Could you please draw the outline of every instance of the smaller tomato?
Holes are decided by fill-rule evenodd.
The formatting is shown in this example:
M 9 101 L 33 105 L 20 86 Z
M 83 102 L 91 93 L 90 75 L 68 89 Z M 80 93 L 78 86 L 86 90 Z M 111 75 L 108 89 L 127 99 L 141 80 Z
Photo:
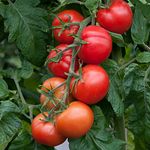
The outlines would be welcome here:
M 96 20 L 101 26 L 110 31 L 117 33 L 122 34 L 127 31 L 128 31 L 132 24 L 133 16 L 132 11 L 128 3 L 123 0 L 112 0 L 109 8 L 101 9 L 98 11 Z
M 54 27 L 58 27 L 58 26 L 60 27 L 53 30 L 53 31 L 55 39 L 61 43 L 64 43 L 69 44 L 73 43 L 74 39 L 71 35 L 77 33 L 79 28 L 79 25 L 72 25 L 66 26 L 66 28 L 62 31 L 63 26 L 62 25 L 62 24 L 59 19 L 60 19 L 65 23 L 80 23 L 84 18 L 80 13 L 74 10 L 65 10 L 63 11 L 56 15 L 58 16 L 53 20 L 52 25 Z M 61 35 L 60 33 L 61 31 Z
M 93 112 L 89 106 L 81 102 L 77 101 L 73 102 L 72 102 L 66 110 L 59 115 L 57 116 L 56 121 L 56 129 L 64 136 L 70 138 L 78 138 L 86 134 L 90 129 L 91 128 L 94 121 L 94 116 Z
M 52 62 L 48 63 L 48 69 L 56 76 L 64 78 L 67 78 L 67 76 L 68 75 L 64 74 L 69 72 L 70 64 L 71 66 L 72 54 L 72 49 L 68 49 L 68 50 L 63 52 L 62 55 L 61 59 L 57 62 Z M 57 46 L 56 49 L 57 50 L 51 50 L 48 56 L 48 59 L 51 59 L 57 56 L 57 54 L 66 49 L 69 46 L 66 44 L 61 44 Z M 77 70 L 79 66 L 78 61 L 76 58 L 75 66 L 75 70 Z
M 41 104 L 42 104 L 46 103 L 46 107 L 46 108 L 50 109 L 54 107 L 55 106 L 52 102 L 52 99 L 56 104 L 61 100 L 62 100 L 63 97 L 65 92 L 66 85 L 65 84 L 63 85 L 55 90 L 54 89 L 53 97 L 49 98 L 47 97 L 43 94 L 41 94 L 40 99 Z M 44 81 L 44 82 L 41 89 L 42 90 L 46 92 L 49 92 L 47 91 L 52 90 L 59 86 L 65 82 L 65 79 L 58 77 L 54 77 L 50 78 Z M 66 100 L 66 102 L 72 101 L 70 100 L 72 99 L 70 95 Z M 47 104 L 46 101 L 47 101 L 48 101 Z
M 46 122 L 45 120 L 45 116 L 44 118 L 43 114 L 40 114 L 36 116 L 33 120 L 31 126 L 33 139 L 34 138 L 38 143 L 43 144 L 49 146 L 56 146 L 62 143 L 67 139 L 59 133 L 55 126 L 52 122 Z M 48 115 L 46 112 L 45 115 Z

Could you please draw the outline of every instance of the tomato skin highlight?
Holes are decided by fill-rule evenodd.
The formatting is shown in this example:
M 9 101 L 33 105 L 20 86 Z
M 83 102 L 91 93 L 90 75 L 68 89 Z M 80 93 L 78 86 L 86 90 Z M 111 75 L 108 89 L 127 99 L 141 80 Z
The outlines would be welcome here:
M 97 13 L 97 17 L 96 19 L 99 24 L 106 29 L 113 32 L 117 33 L 122 34 L 127 31 L 128 31 L 132 24 L 133 18 L 133 14 L 131 9 L 127 2 L 126 2 L 122 0 L 113 0 L 109 8 L 104 9 L 100 9 Z
M 68 75 L 64 74 L 69 72 L 70 64 L 71 66 L 72 54 L 72 49 L 68 49 L 67 51 L 64 51 L 62 56 L 59 62 L 52 62 L 48 63 L 48 69 L 56 76 L 64 78 L 67 78 L 67 76 Z M 67 44 L 61 44 L 57 46 L 56 49 L 58 49 L 58 52 L 65 50 L 68 46 Z M 49 59 L 53 58 L 57 56 L 57 52 L 55 50 L 51 50 L 48 56 L 48 60 Z M 77 70 L 79 66 L 78 61 L 78 59 L 76 59 L 75 66 L 75 70 Z
M 55 127 L 53 123 L 49 122 L 45 122 L 45 117 L 42 115 L 44 114 L 40 114 L 36 116 L 33 120 L 31 126 L 33 139 L 34 138 L 38 143 L 43 144 L 49 146 L 56 146 L 63 143 L 66 139 L 66 138 L 59 133 Z M 46 112 L 45 115 L 48 115 Z
M 109 56 L 112 50 L 112 41 L 111 37 L 107 31 L 103 28 L 99 26 L 91 25 L 84 28 L 81 34 L 81 39 L 88 43 L 87 44 L 83 44 L 78 54 L 79 58 L 84 62 L 88 64 L 95 64 L 97 65 L 106 60 Z
M 61 43 L 64 43 L 69 44 L 73 43 L 74 39 L 71 35 L 72 34 L 76 34 L 78 32 L 79 26 L 77 25 L 73 25 L 69 26 L 69 28 L 64 30 L 59 36 L 59 34 L 62 28 L 57 28 L 53 30 L 54 35 L 55 39 Z M 64 22 L 66 23 L 68 22 L 73 23 L 77 22 L 75 23 L 81 23 L 79 22 L 83 21 L 84 17 L 78 12 L 74 10 L 65 10 L 56 15 Z M 54 21 L 53 19 L 52 25 L 53 27 L 60 26 L 62 25 L 59 19 L 58 18 L 54 18 Z
M 109 77 L 105 70 L 101 67 L 96 65 L 86 65 L 86 66 L 82 68 L 82 79 L 80 79 L 74 86 L 74 82 L 75 80 L 73 77 L 70 84 L 70 90 L 72 90 L 72 95 L 78 100 L 86 104 L 95 104 L 102 100 L 106 95 L 109 89 Z
M 94 116 L 93 112 L 89 106 L 81 102 L 77 101 L 73 102 L 72 102 L 66 110 L 59 115 L 57 116 L 56 121 L 56 129 L 64 136 L 70 138 L 78 138 L 86 134 L 90 129 L 91 128 L 94 121 Z
M 64 83 L 65 81 L 65 79 L 58 77 L 53 77 L 51 78 L 50 78 L 44 81 L 41 89 L 42 90 L 46 92 L 48 92 L 48 90 L 51 90 Z M 62 100 L 63 96 L 64 96 L 65 90 L 66 85 L 65 84 L 55 90 L 54 92 L 54 96 L 58 99 L 56 101 L 55 99 L 53 100 L 57 103 L 56 104 L 60 101 L 58 100 Z M 44 104 L 44 102 L 49 98 L 47 97 L 43 94 L 41 94 L 40 99 L 40 103 L 43 104 Z M 46 105 L 45 107 L 49 109 L 51 109 L 55 106 L 54 105 L 50 100 Z M 66 100 L 66 102 L 72 101 L 70 100 L 72 99 L 70 95 Z

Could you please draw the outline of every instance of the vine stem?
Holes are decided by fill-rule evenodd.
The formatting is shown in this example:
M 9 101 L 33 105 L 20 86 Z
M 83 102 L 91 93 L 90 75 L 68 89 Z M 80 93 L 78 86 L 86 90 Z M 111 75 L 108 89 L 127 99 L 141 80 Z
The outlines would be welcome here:
M 76 51 L 77 51 L 76 47 L 75 47 L 73 48 L 72 49 L 72 56 L 71 65 L 70 65 L 68 77 L 66 81 L 66 86 L 65 93 L 63 99 L 63 101 L 64 103 L 69 94 L 70 84 L 72 77 L 73 76 L 72 71 L 74 71 L 75 67 L 75 61 L 77 53 Z M 85 19 L 81 22 L 79 29 L 77 33 L 77 37 L 80 37 L 80 35 L 82 31 L 83 27 L 84 27 L 90 23 L 91 21 L 91 17 L 89 17 Z M 73 45 L 79 45 L 76 43 L 80 42 L 79 41 L 78 42 L 79 38 L 75 38 L 74 43 L 73 41 Z
M 20 97 L 21 101 L 24 105 L 28 107 L 29 111 L 29 118 L 26 114 L 25 116 L 29 119 L 30 119 L 31 123 L 33 119 L 33 108 L 38 107 L 35 105 L 31 105 L 26 102 L 22 93 L 21 88 L 16 77 L 13 78 L 13 79 L 15 83 L 16 87 Z
M 150 52 L 150 47 L 144 43 L 140 45 L 146 50 Z
M 15 83 L 17 89 L 22 102 L 22 103 L 26 105 L 27 104 L 22 93 L 20 86 L 17 79 L 16 78 L 15 76 L 13 79 Z

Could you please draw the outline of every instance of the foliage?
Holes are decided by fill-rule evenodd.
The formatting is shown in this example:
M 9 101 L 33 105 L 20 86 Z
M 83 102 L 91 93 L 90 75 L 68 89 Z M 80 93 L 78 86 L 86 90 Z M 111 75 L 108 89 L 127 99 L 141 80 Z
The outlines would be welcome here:
M 46 79 L 52 76 L 52 74 L 48 73 L 44 64 L 47 54 L 46 46 L 49 45 L 54 47 L 58 44 L 53 38 L 53 36 L 49 30 L 53 16 L 48 14 L 56 13 L 69 7 L 73 4 L 77 10 L 83 14 L 89 12 L 85 14 L 93 17 L 93 22 L 97 7 L 105 4 L 100 0 L 56 0 L 58 1 L 50 0 L 0 0 L 0 84 L 0 150 L 8 149 L 9 150 L 27 150 L 52 150 L 53 148 L 47 147 L 39 144 L 34 141 L 31 134 L 30 124 L 33 116 L 37 115 L 40 111 L 39 102 L 39 94 L 37 91 L 38 86 Z M 96 105 L 92 106 L 95 116 L 95 120 L 93 126 L 86 136 L 76 139 L 69 139 L 69 144 L 70 150 L 124 150 L 124 147 L 131 145 L 132 148 L 136 150 L 146 150 L 150 149 L 150 65 L 150 15 L 149 11 L 150 5 L 150 0 L 128 0 L 131 6 L 134 14 L 133 24 L 130 30 L 126 33 L 122 35 L 114 33 L 110 33 L 113 40 L 113 50 L 110 58 L 101 65 L 103 66 L 110 76 L 110 89 L 104 101 Z M 127 141 L 125 142 L 124 136 L 119 134 L 125 130 L 125 134 Z M 118 123 L 116 120 L 123 120 Z

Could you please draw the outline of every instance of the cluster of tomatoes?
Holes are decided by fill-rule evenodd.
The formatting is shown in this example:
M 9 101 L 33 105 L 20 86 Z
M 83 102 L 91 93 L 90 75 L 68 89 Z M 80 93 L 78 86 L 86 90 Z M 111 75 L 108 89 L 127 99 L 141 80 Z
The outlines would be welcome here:
M 40 99 L 41 104 L 46 108 L 50 110 L 58 110 L 64 106 L 64 110 L 58 114 L 53 116 L 50 113 L 46 112 L 40 114 L 35 117 L 32 123 L 32 132 L 33 138 L 38 142 L 50 146 L 55 146 L 60 144 L 64 142 L 66 138 L 78 138 L 86 134 L 92 126 L 94 119 L 94 115 L 92 109 L 87 105 L 95 104 L 103 99 L 106 95 L 108 91 L 109 87 L 109 77 L 106 72 L 99 64 L 106 60 L 109 56 L 112 50 L 112 39 L 108 31 L 117 33 L 122 34 L 127 31 L 130 27 L 132 23 L 132 12 L 130 7 L 125 1 L 121 0 L 112 0 L 110 7 L 108 8 L 98 10 L 96 20 L 100 26 L 96 25 L 89 25 L 83 28 L 82 33 L 81 31 L 80 41 L 83 41 L 81 45 L 76 46 L 77 53 L 75 59 L 73 55 L 73 50 L 71 46 L 74 42 L 75 36 L 78 32 L 80 23 L 84 20 L 84 17 L 78 12 L 74 10 L 65 10 L 59 13 L 54 19 L 52 24 L 54 36 L 57 41 L 62 43 L 55 48 L 51 50 L 48 56 L 48 59 L 53 61 L 48 62 L 48 69 L 56 76 L 46 80 L 43 84 L 41 89 L 46 92 L 51 93 L 51 98 L 45 94 L 41 94 Z M 69 94 L 64 98 L 67 86 L 69 79 L 71 73 L 71 78 L 69 84 Z M 73 63 L 72 59 L 74 59 L 74 70 L 71 70 L 71 63 Z M 79 60 L 84 63 L 82 69 L 79 64 Z M 72 102 L 73 99 L 78 100 Z

